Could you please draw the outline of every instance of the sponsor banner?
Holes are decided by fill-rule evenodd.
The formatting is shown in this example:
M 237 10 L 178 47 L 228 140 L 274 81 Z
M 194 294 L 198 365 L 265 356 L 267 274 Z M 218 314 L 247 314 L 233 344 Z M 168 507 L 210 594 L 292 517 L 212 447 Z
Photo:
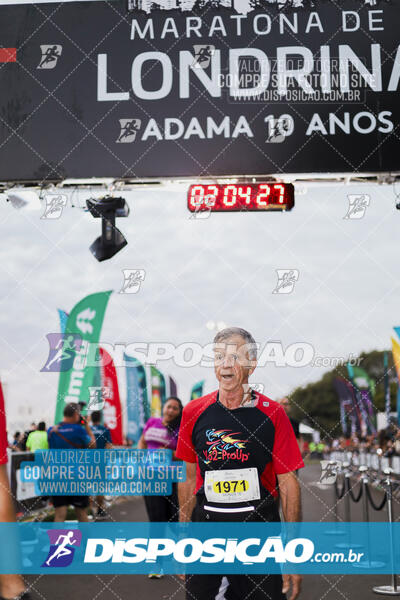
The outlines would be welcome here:
M 132 178 L 241 176 L 284 173 L 368 172 L 399 171 L 400 163 L 397 142 L 400 113 L 398 98 L 400 49 L 397 31 L 398 3 L 379 0 L 354 0 L 309 2 L 282 0 L 224 0 L 213 2 L 194 0 L 131 0 L 129 13 L 126 0 L 107 1 L 42 3 L 35 8 L 21 2 L 0 6 L 0 38 L 8 45 L 2 55 L 0 112 L 5 127 L 0 164 L 0 180 L 38 181 L 96 177 Z M 56 33 L 51 17 L 57 12 L 59 29 Z M 50 122 L 55 135 L 42 135 Z
M 104 424 L 110 431 L 112 444 L 117 445 L 123 445 L 123 421 L 117 374 L 112 358 L 105 349 L 100 347 L 99 352 L 101 360 L 101 382 L 102 398 L 104 402 L 103 409 L 103 416 Z
M 60 338 L 57 351 L 45 367 L 57 364 L 60 372 L 55 418 L 55 423 L 62 421 L 65 403 L 74 402 L 83 402 L 86 406 L 90 400 L 90 391 L 98 366 L 85 366 L 91 351 L 91 344 L 96 351 L 105 313 L 111 291 L 90 294 L 76 304 L 69 315 L 64 334 Z M 62 369 L 65 362 L 69 365 L 67 369 Z M 88 363 L 93 364 L 93 360 Z
M 97 401 L 98 392 L 102 392 L 101 383 L 101 378 L 100 367 L 96 367 L 98 368 L 94 368 L 92 385 L 90 388 L 90 395 L 89 404 L 82 408 L 82 414 L 86 414 L 88 410 L 95 410 L 103 408 L 104 399 L 101 405 L 97 406 L 93 401 L 92 396 L 94 393 Z M 68 319 L 68 313 L 62 309 L 58 309 L 59 318 L 60 322 L 60 330 L 62 335 L 66 334 L 65 333 L 66 327 Z M 103 413 L 101 413 L 101 422 L 103 422 Z
M 126 366 L 127 400 L 127 438 L 131 440 L 134 444 L 137 444 L 145 424 L 150 417 L 150 408 L 148 400 L 146 373 L 145 369 L 139 360 L 124 353 L 124 359 Z
M 340 377 L 334 377 L 334 386 L 340 402 L 340 416 L 342 431 L 345 436 L 361 431 L 360 425 L 359 414 L 352 384 L 348 381 Z
M 62 496 L 75 495 L 79 496 L 114 495 L 170 495 L 172 491 L 172 482 L 185 481 L 185 465 L 179 461 L 172 462 L 172 451 L 168 450 L 153 451 L 143 450 L 125 450 L 92 449 L 88 450 L 56 450 L 36 451 L 34 462 L 22 462 L 20 469 L 20 481 L 35 488 L 33 496 Z
M 393 337 L 391 338 L 392 344 L 392 353 L 397 375 L 398 380 L 397 403 L 397 421 L 400 426 L 400 344 Z M 395 327 L 396 334 L 400 337 L 400 327 Z
M 66 329 L 68 319 L 68 315 L 69 316 L 67 312 L 61 309 L 57 309 L 58 311 L 59 318 L 60 324 L 60 330 L 62 334 L 64 334 Z
M 384 351 L 384 386 L 385 408 L 386 421 L 389 426 L 390 420 L 391 407 L 390 386 L 388 368 L 388 352 Z
M 393 523 L 394 555 L 392 564 L 389 547 L 390 527 L 389 523 L 257 523 L 253 522 L 237 523 L 210 522 L 194 523 L 141 523 L 115 522 L 111 523 L 70 524 L 48 523 L 0 523 L 0 536 L 9 542 L 0 546 L 0 573 L 46 574 L 135 574 L 157 572 L 162 569 L 165 574 L 188 573 L 218 574 L 241 573 L 248 575 L 282 573 L 329 574 L 391 573 L 392 565 L 400 562 L 400 523 Z M 9 543 L 20 548 L 20 560 L 9 553 Z M 24 559 L 29 553 L 29 561 Z
M 169 384 L 169 396 L 173 396 L 177 397 L 178 395 L 177 388 L 177 384 L 175 380 L 172 376 L 168 376 Z
M 199 398 L 203 395 L 203 387 L 205 382 L 206 381 L 202 380 L 193 385 L 191 392 L 190 399 L 191 400 L 193 400 Z
M 154 366 L 150 366 L 151 386 L 151 417 L 161 417 L 162 413 L 162 409 L 164 405 L 166 398 L 166 390 L 165 379 L 162 373 Z
M 376 428 L 374 422 L 375 417 L 371 397 L 375 392 L 375 383 L 368 375 L 366 371 L 357 366 L 353 366 L 348 363 L 347 368 L 349 376 L 353 384 L 355 399 L 359 410 L 360 418 L 361 434 L 364 436 L 369 433 L 376 434 Z

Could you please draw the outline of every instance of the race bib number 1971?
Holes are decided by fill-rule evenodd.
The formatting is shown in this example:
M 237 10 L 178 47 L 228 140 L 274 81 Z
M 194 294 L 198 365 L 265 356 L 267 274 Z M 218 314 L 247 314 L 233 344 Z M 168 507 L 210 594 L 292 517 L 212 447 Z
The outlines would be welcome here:
M 205 475 L 204 488 L 207 501 L 217 503 L 234 503 L 251 501 L 260 499 L 260 493 L 258 473 L 257 468 L 247 468 L 243 469 L 219 470 L 210 471 L 206 471 Z

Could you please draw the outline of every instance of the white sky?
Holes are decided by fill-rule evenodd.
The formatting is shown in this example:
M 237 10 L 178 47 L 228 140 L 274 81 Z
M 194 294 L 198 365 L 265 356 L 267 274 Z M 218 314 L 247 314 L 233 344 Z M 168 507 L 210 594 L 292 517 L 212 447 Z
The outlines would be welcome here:
M 40 220 L 40 213 L 17 211 L 4 201 L 0 203 L 2 242 L 0 250 L 1 311 L 0 316 L 0 369 L 5 385 L 9 431 L 45 417 L 49 422 L 54 413 L 58 374 L 39 373 L 48 355 L 47 333 L 59 331 L 57 307 L 69 311 L 84 295 L 114 288 L 106 315 L 101 340 L 105 342 L 195 342 L 206 345 L 213 335 L 205 326 L 209 319 L 247 328 L 262 345 L 269 340 L 280 340 L 285 347 L 294 342 L 312 343 L 317 355 L 347 357 L 365 350 L 389 348 L 393 325 L 400 324 L 398 255 L 400 215 L 396 210 L 392 186 L 360 185 L 309 188 L 306 194 L 297 196 L 295 210 L 286 214 L 214 214 L 207 220 L 188 219 L 185 191 L 137 191 L 126 194 L 131 210 L 130 216 L 116 222 L 130 244 L 110 261 L 98 263 L 87 250 L 100 231 L 100 221 L 79 209 L 67 207 L 59 220 Z M 269 365 L 255 371 L 251 381 L 265 384 L 264 393 L 275 399 L 302 385 L 319 378 L 323 370 L 315 367 L 282 368 Z M 213 370 L 200 367 L 181 368 L 170 362 L 157 365 L 164 373 L 173 375 L 178 383 L 178 393 L 186 403 L 191 385 L 200 379 L 206 379 L 206 393 L 215 388 Z M 138 294 L 118 294 L 123 280 L 122 269 L 145 268 L 146 278 Z M 345 220 L 349 193 L 368 193 L 371 200 L 363 220 Z M 292 294 L 271 294 L 277 283 L 276 269 L 299 269 L 300 277 Z M 122 367 L 119 371 L 121 394 L 125 397 L 124 373 Z

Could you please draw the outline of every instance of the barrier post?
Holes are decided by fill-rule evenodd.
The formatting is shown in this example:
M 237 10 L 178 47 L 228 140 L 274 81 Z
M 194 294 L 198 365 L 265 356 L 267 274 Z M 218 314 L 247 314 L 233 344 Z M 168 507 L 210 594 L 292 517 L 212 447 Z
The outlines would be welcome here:
M 380 478 L 382 475 L 382 462 L 383 450 L 380 448 L 379 447 L 376 451 L 378 458 L 378 471 Z
M 362 548 L 362 545 L 357 543 L 352 543 L 351 538 L 351 518 L 350 495 L 349 490 L 351 486 L 350 481 L 352 472 L 351 471 L 351 467 L 350 462 L 343 462 L 344 476 L 344 508 L 345 522 L 349 524 L 349 539 L 348 541 L 335 544 L 335 547 L 343 549 L 350 549 L 348 548 L 357 549 Z
M 338 499 L 336 492 L 336 488 L 335 481 L 332 485 L 333 501 L 333 509 L 335 528 L 324 532 L 325 535 L 344 535 L 345 533 L 344 531 L 338 528 L 338 515 L 337 502 L 341 499 L 341 495 Z M 341 461 L 331 460 L 328 463 L 328 468 L 332 474 L 336 474 L 336 479 L 341 473 Z
M 368 502 L 367 487 L 369 482 L 368 473 L 367 475 L 368 467 L 366 466 L 360 466 L 359 471 L 361 474 L 362 489 L 363 515 L 363 520 L 367 525 L 367 549 L 369 554 L 371 546 L 369 523 L 369 511 Z M 384 563 L 380 561 L 373 561 L 369 559 L 356 564 L 354 566 L 363 569 L 380 568 L 384 566 Z
M 392 569 L 391 581 L 391 585 L 373 587 L 373 591 L 378 594 L 385 595 L 400 595 L 400 591 L 397 586 L 397 581 L 395 571 L 395 552 L 393 532 L 393 508 L 392 485 L 391 473 L 392 475 L 394 469 L 388 468 L 384 470 L 385 475 L 387 476 L 383 482 L 386 488 L 387 500 L 387 507 L 389 527 L 389 539 L 391 555 L 391 565 Z

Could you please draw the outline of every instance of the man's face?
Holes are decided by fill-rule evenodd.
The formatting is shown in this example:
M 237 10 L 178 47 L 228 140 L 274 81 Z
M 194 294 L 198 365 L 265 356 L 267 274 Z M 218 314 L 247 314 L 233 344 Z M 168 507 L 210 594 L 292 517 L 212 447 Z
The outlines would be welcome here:
M 243 389 L 243 385 L 248 383 L 248 378 L 255 369 L 256 363 L 249 358 L 247 343 L 240 335 L 234 335 L 229 338 L 221 342 L 216 343 L 214 347 L 214 367 L 216 376 L 219 382 L 220 391 L 227 391 L 231 392 L 236 390 Z
M 286 413 L 289 413 L 290 411 L 290 404 L 288 399 L 286 398 L 284 398 L 280 403 L 281 405 L 284 409 Z

